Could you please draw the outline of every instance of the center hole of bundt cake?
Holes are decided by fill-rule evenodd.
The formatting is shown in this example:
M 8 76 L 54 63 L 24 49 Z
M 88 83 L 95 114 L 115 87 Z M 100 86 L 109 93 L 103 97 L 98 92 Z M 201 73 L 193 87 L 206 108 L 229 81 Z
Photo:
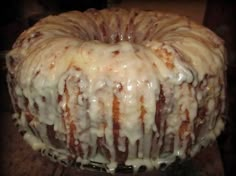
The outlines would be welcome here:
M 134 37 L 135 36 L 133 36 L 129 34 L 125 34 L 121 33 L 118 31 L 114 31 L 111 33 L 107 33 L 107 31 L 103 30 L 102 31 L 102 36 L 95 36 L 95 38 L 94 39 L 99 41 L 102 42 L 109 44 L 113 44 L 124 41 L 133 42 L 131 43 L 136 42 L 137 42 Z
M 142 36 L 144 35 L 143 34 L 139 34 L 139 36 L 136 35 L 135 31 L 132 31 L 128 29 L 128 26 L 126 27 L 127 29 L 128 30 L 122 31 L 119 29 L 110 29 L 104 25 L 101 25 L 100 30 L 94 33 L 93 40 L 97 40 L 101 42 L 103 42 L 109 44 L 114 44 L 119 42 L 126 41 L 134 43 L 138 43 L 144 40 L 146 38 Z

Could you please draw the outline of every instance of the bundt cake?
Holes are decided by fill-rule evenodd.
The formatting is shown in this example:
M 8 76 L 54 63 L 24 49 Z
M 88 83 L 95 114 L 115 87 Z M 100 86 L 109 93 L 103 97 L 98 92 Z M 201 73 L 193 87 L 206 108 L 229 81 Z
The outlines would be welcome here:
M 67 166 L 76 165 L 82 169 L 89 167 L 97 168 L 101 166 L 101 170 L 111 173 L 117 172 L 120 167 L 127 167 L 136 173 L 140 168 L 153 169 L 158 169 L 161 164 L 169 165 L 179 158 L 193 157 L 201 148 L 206 146 L 216 139 L 224 127 L 225 115 L 225 86 L 226 54 L 223 41 L 208 29 L 182 16 L 154 11 L 114 9 L 95 10 L 91 9 L 84 12 L 72 11 L 53 16 L 49 16 L 41 20 L 20 35 L 7 55 L 6 59 L 8 71 L 7 79 L 14 110 L 13 118 L 24 138 L 34 149 Z

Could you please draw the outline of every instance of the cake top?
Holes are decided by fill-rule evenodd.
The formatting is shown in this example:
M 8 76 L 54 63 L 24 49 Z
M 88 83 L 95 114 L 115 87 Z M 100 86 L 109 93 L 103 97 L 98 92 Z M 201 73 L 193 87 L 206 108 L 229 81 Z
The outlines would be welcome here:
M 42 20 L 31 28 L 22 33 L 15 43 L 12 50 L 9 55 L 17 68 L 8 64 L 9 71 L 17 73 L 21 83 L 26 84 L 32 83 L 32 79 L 39 79 L 42 81 L 34 81 L 38 87 L 39 82 L 44 82 L 44 84 L 56 84 L 61 75 L 73 64 L 86 71 L 92 72 L 97 69 L 110 74 L 110 71 L 104 71 L 109 67 L 115 67 L 119 65 L 122 70 L 124 65 L 132 64 L 131 61 L 141 65 L 147 60 L 155 65 L 163 65 L 158 67 L 159 75 L 164 75 L 165 79 L 177 82 L 184 79 L 192 82 L 191 74 L 201 81 L 205 75 L 217 74 L 219 70 L 224 69 L 224 50 L 223 41 L 209 30 L 193 22 L 185 17 L 157 12 L 149 11 L 143 11 L 135 9 L 129 11 L 122 9 L 109 9 L 111 10 L 93 11 L 88 11 L 84 13 L 74 11 L 55 16 L 50 16 Z M 143 54 L 149 55 L 147 59 L 143 59 Z M 116 70 L 120 73 L 124 72 L 117 68 L 112 70 Z M 47 74 L 54 75 L 48 78 Z M 89 67 L 90 69 L 83 69 L 83 67 Z M 178 75 L 175 79 L 173 74 Z M 109 58 L 119 58 L 114 60 Z

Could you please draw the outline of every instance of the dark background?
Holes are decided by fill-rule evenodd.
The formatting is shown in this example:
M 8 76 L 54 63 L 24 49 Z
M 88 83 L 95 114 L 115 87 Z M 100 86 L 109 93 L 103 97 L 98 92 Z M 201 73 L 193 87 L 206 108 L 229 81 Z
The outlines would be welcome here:
M 25 29 L 32 25 L 41 18 L 50 14 L 56 14 L 64 11 L 73 10 L 79 10 L 83 11 L 89 8 L 94 8 L 101 9 L 107 7 L 109 2 L 106 0 L 87 0 L 85 1 L 73 0 L 2 0 L 0 7 L 0 112 L 7 112 L 12 111 L 11 107 L 5 79 L 6 75 L 5 59 L 4 58 L 6 51 L 10 49 L 17 36 Z M 228 85 L 227 89 L 228 99 L 228 119 L 225 130 L 218 139 L 219 146 L 224 166 L 226 176 L 231 176 L 236 175 L 236 101 L 236 29 L 235 25 L 236 17 L 236 3 L 228 1 L 220 1 L 208 0 L 206 6 L 204 21 L 204 25 L 210 28 L 225 40 L 225 45 L 228 52 L 228 62 L 227 81 Z M 0 116 L 0 126 L 3 120 Z M 0 141 L 0 145 L 2 145 L 2 141 Z

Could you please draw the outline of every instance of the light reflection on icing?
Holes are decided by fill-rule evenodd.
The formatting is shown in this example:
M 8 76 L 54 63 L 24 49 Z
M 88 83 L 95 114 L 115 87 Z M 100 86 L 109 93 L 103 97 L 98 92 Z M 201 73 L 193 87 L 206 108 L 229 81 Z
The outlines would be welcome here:
M 109 172 L 114 172 L 117 165 L 117 149 L 125 154 L 127 151 L 127 159 L 123 163 L 133 166 L 136 173 L 141 165 L 145 165 L 149 170 L 154 168 L 158 169 L 161 163 L 171 164 L 177 156 L 183 159 L 187 156 L 193 156 L 200 150 L 201 146 L 207 145 L 216 138 L 224 127 L 223 117 L 225 96 L 224 91 L 224 80 L 225 56 L 222 41 L 208 30 L 184 18 L 175 15 L 133 10 L 129 11 L 121 10 L 104 10 L 96 13 L 96 21 L 92 18 L 95 12 L 73 12 L 65 13 L 59 16 L 52 16 L 44 19 L 21 35 L 8 55 L 7 62 L 9 87 L 13 103 L 20 109 L 19 113 L 18 122 L 22 128 L 26 130 L 25 139 L 33 148 L 40 149 L 41 143 L 43 148 L 51 148 L 66 153 L 63 157 L 71 155 L 79 162 L 86 164 L 90 161 L 105 162 Z M 115 96 L 119 101 L 119 128 L 115 129 L 118 133 L 118 146 L 115 147 L 113 103 Z M 47 135 L 47 125 L 52 125 L 55 132 L 54 138 L 66 143 L 67 147 L 57 148 L 51 141 Z M 206 107 L 205 117 L 198 117 L 199 110 Z M 33 136 L 28 125 L 38 132 L 40 136 Z M 26 112 L 31 115 L 32 120 L 30 123 L 25 117 Z M 119 33 L 117 42 L 114 33 L 117 29 Z M 152 32 L 139 33 L 145 29 Z M 163 103 L 162 107 L 157 107 L 158 103 Z M 199 126 L 199 136 L 195 131 Z M 165 96 L 165 102 L 161 97 Z M 15 64 L 12 64 L 12 57 Z M 38 142 L 42 138 L 42 142 Z

